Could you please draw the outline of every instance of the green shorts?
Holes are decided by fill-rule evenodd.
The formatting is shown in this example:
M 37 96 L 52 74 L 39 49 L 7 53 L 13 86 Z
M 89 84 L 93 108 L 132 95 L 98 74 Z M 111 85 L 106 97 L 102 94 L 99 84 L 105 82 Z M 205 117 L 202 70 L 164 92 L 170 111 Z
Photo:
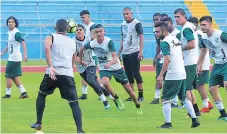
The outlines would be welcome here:
M 201 73 L 203 74 L 198 75 L 196 79 L 197 80 L 196 83 L 197 87 L 199 85 L 203 85 L 209 83 L 209 70 L 205 70 Z
M 213 68 L 211 72 L 209 83 L 209 87 L 215 86 L 220 85 L 218 86 L 224 87 L 224 81 L 227 81 L 227 63 L 223 63 L 225 64 L 214 64 Z
M 21 62 L 8 61 L 7 64 L 6 68 L 5 77 L 10 78 L 14 78 L 20 76 L 22 76 Z
M 177 94 L 179 98 L 184 98 L 185 94 L 185 91 L 181 92 L 179 91 L 183 90 L 182 86 L 183 80 L 165 80 L 163 86 L 162 99 L 168 100 L 173 99 Z
M 101 70 L 100 71 L 100 76 L 101 78 L 106 77 L 108 77 L 110 80 L 112 77 L 112 75 L 115 79 L 115 80 L 123 85 L 129 82 L 124 70 L 121 68 L 121 69 L 113 71 Z
M 183 83 L 184 86 L 183 86 L 185 90 L 191 90 L 195 87 L 192 85 L 195 85 L 196 81 L 196 64 L 194 65 L 185 66 L 186 76 L 186 78 Z

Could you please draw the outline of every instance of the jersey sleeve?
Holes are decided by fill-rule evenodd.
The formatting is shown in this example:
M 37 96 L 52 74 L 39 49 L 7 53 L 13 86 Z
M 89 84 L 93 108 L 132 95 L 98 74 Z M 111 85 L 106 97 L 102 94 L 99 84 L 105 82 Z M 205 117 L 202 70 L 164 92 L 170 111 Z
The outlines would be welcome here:
M 115 52 L 116 50 L 114 44 L 112 40 L 110 40 L 108 44 L 108 48 L 109 48 L 111 52 Z
M 90 41 L 88 44 L 87 42 L 84 46 L 85 49 L 91 49 Z
M 161 48 L 161 50 L 164 56 L 169 55 L 170 55 L 170 48 L 168 43 L 166 42 L 161 42 L 160 46 Z
M 138 35 L 143 34 L 143 28 L 141 23 L 138 23 L 135 25 L 136 31 Z
M 181 33 L 178 33 L 176 36 L 177 39 L 180 40 L 181 40 Z
M 194 40 L 195 40 L 194 37 L 193 32 L 190 28 L 186 28 L 183 30 L 183 34 L 186 39 L 188 42 Z
M 227 43 L 227 33 L 226 32 L 222 32 L 221 37 L 222 42 L 223 42 Z
M 22 34 L 19 32 L 18 31 L 15 35 L 15 40 L 21 43 L 21 42 L 25 40 L 22 38 Z

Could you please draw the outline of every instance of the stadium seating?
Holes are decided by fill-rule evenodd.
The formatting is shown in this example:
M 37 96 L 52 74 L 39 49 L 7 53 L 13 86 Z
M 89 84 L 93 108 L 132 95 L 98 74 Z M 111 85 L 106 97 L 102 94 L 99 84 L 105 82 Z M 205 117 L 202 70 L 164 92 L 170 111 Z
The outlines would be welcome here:
M 123 21 L 122 10 L 125 6 L 132 8 L 134 17 L 140 20 L 144 26 L 145 40 L 144 58 L 153 58 L 155 51 L 155 44 L 154 35 L 152 31 L 153 25 L 152 17 L 155 12 L 167 13 L 171 17 L 173 17 L 173 13 L 175 9 L 179 8 L 183 8 L 186 12 L 189 17 L 191 14 L 183 0 L 179 1 L 179 0 L 160 0 L 149 1 L 145 0 L 120 1 L 109 1 L 105 0 L 99 1 L 92 1 L 70 0 L 65 1 L 63 0 L 36 0 L 38 1 L 30 0 L 22 0 L 18 1 L 14 0 L 9 1 L 5 0 L 2 0 L 1 21 L 1 43 L 3 48 L 6 43 L 7 32 L 7 28 L 5 25 L 7 17 L 11 16 L 15 16 L 19 20 L 20 24 L 19 30 L 22 32 L 26 40 L 28 48 L 28 55 L 30 59 L 37 59 L 44 58 L 43 47 L 43 41 L 46 35 L 47 35 L 54 31 L 53 27 L 57 19 L 62 18 L 68 19 L 71 18 L 75 19 L 79 23 L 81 23 L 80 19 L 79 12 L 84 9 L 88 9 L 91 13 L 92 20 L 96 23 L 100 23 L 105 25 L 106 29 L 106 35 L 113 39 L 118 50 L 121 36 L 120 31 L 120 25 Z M 227 4 L 227 2 L 221 2 L 204 0 L 204 3 L 206 3 L 211 13 L 216 20 L 220 28 L 221 29 L 227 31 L 227 27 L 226 25 L 227 21 L 225 15 L 227 12 L 225 9 Z M 2 58 L 6 58 L 6 55 Z

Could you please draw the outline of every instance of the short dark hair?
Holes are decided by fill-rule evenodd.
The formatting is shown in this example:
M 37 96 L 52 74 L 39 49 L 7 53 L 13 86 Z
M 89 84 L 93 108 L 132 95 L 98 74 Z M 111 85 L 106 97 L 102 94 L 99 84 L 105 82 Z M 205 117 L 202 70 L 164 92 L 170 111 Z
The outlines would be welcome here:
M 155 16 L 160 16 L 161 18 L 161 14 L 160 13 L 156 13 L 152 16 L 154 17 Z
M 77 24 L 77 27 L 81 27 L 84 31 L 86 31 L 84 26 L 81 24 Z
M 190 22 L 194 24 L 198 25 L 198 18 L 196 17 L 191 17 L 187 20 Z
M 181 8 L 179 8 L 175 10 L 174 13 L 175 14 L 180 13 L 182 15 L 186 15 L 184 10 Z
M 159 28 L 163 31 L 164 30 L 169 31 L 169 28 L 167 24 L 163 22 L 160 22 L 156 24 L 155 27 L 161 27 Z
M 123 10 L 130 10 L 131 12 L 131 8 L 129 7 L 124 7 Z
M 93 24 L 90 28 L 90 30 L 91 32 L 94 28 L 95 30 L 96 24 Z
M 90 15 L 89 11 L 87 10 L 83 10 L 80 12 L 80 16 L 82 16 L 86 14 Z
M 17 19 L 13 16 L 9 16 L 11 17 L 8 17 L 6 21 L 6 25 L 8 26 L 8 21 L 11 19 L 13 19 L 15 23 L 15 27 L 19 27 L 19 23 Z
M 165 13 L 163 13 L 162 12 L 161 17 L 167 17 L 169 16 Z
M 66 20 L 64 19 L 59 19 L 56 23 L 56 30 L 59 32 L 63 32 L 67 31 L 68 26 L 69 26 Z
M 104 26 L 100 24 L 96 24 L 95 28 L 94 26 L 95 30 L 97 28 L 104 28 Z
M 202 21 L 206 21 L 212 23 L 212 17 L 210 16 L 204 16 L 200 18 L 199 22 L 201 23 Z
M 173 22 L 171 18 L 169 17 L 165 18 L 162 18 L 161 20 L 162 22 L 166 22 L 166 21 L 171 23 L 172 25 L 173 23 Z

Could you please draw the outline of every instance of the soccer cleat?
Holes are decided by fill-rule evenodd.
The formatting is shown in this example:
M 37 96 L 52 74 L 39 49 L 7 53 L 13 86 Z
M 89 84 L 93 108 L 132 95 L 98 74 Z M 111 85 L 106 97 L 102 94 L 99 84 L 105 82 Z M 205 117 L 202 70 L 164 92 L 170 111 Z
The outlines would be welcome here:
M 121 100 L 120 97 L 118 99 L 114 100 L 114 102 L 117 108 L 121 111 L 125 110 L 124 109 L 124 105 Z
M 199 111 L 203 113 L 208 113 L 210 111 L 208 107 L 206 109 L 204 106 L 204 108 Z
M 10 95 L 6 95 L 1 98 L 5 99 L 8 99 L 12 96 Z
M 222 116 L 221 116 L 217 119 L 219 120 L 223 120 L 227 122 L 227 115 L 226 117 Z
M 137 113 L 138 115 L 142 115 L 142 108 L 137 108 Z
M 104 106 L 105 111 L 106 110 L 110 108 L 110 106 L 108 102 L 106 101 L 103 102 Z
M 152 104 L 159 104 L 159 99 L 157 98 L 153 100 L 149 103 Z
M 213 109 L 213 106 L 211 102 L 209 100 L 208 103 L 209 110 Z
M 41 130 L 42 126 L 41 128 L 42 124 L 41 123 L 37 123 L 37 122 L 33 124 L 29 127 L 36 129 L 37 130 Z
M 77 133 L 80 134 L 84 134 L 86 133 L 82 130 L 78 130 Z
M 129 96 L 129 98 L 124 101 L 124 102 L 128 101 L 132 101 L 132 100 Z
M 171 123 L 165 123 L 159 127 L 156 128 L 158 128 L 171 129 L 173 128 Z
M 82 94 L 79 98 L 80 100 L 84 100 L 87 99 L 87 94 Z
M 142 97 L 138 97 L 138 101 L 141 102 L 145 99 Z
M 172 102 L 171 107 L 172 108 L 178 108 L 179 107 L 178 104 L 173 104 Z
M 28 98 L 28 94 L 25 92 L 23 93 L 22 93 L 18 99 L 21 99 Z
M 192 124 L 191 128 L 195 128 L 199 126 L 200 124 L 197 118 L 196 120 L 192 122 Z

